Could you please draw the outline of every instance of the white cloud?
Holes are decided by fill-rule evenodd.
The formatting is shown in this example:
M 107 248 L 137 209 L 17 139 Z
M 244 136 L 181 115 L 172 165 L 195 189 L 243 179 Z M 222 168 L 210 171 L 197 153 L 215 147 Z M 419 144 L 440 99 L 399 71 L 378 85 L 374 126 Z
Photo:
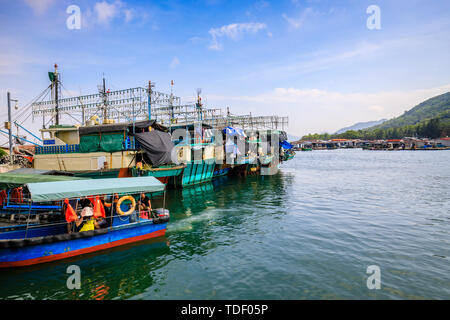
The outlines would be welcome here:
M 103 2 L 97 2 L 94 7 L 94 10 L 96 14 L 97 18 L 97 22 L 104 25 L 108 25 L 112 19 L 113 19 L 119 15 L 120 11 L 120 9 L 123 5 L 121 1 L 116 1 L 113 3 L 109 3 L 105 1 L 101 1 Z
M 384 107 L 377 105 L 372 105 L 374 106 L 370 106 L 369 109 L 379 112 L 383 112 L 385 110 Z
M 259 66 L 251 72 L 247 72 L 242 78 L 245 79 L 265 77 L 280 77 L 285 78 L 286 76 L 295 74 L 297 76 L 329 69 L 348 61 L 352 61 L 357 58 L 368 58 L 382 49 L 393 44 L 387 43 L 376 44 L 365 42 L 357 43 L 353 48 L 347 48 L 339 52 L 338 50 L 326 50 L 307 53 L 294 59 L 286 60 L 280 60 L 280 62 L 271 63 L 267 63 Z
M 209 48 L 215 50 L 220 50 L 223 46 L 219 43 L 218 39 L 223 37 L 231 39 L 235 41 L 239 40 L 244 34 L 254 34 L 259 31 L 267 28 L 266 24 L 260 23 L 237 23 L 233 24 L 225 25 L 218 28 L 213 28 L 209 30 L 209 34 L 210 34 L 212 38 L 210 43 Z
M 34 13 L 39 15 L 44 13 L 55 1 L 56 0 L 24 0 L 24 1 L 27 5 L 31 7 L 34 12 Z
M 300 15 L 299 17 L 295 18 L 289 17 L 285 14 L 282 15 L 285 20 L 293 27 L 296 29 L 300 28 L 304 23 L 306 19 L 309 15 L 313 14 L 314 12 L 312 8 L 306 8 Z
M 171 62 L 170 64 L 170 68 L 173 69 L 175 69 L 180 63 L 179 59 L 176 57 L 174 57 Z
M 288 132 L 297 135 L 302 135 L 310 133 L 334 132 L 341 128 L 359 122 L 375 120 L 400 116 L 403 112 L 432 97 L 450 91 L 450 84 L 438 87 L 404 91 L 390 91 L 371 93 L 362 92 L 346 93 L 316 89 L 276 88 L 268 92 L 252 96 L 209 96 L 210 102 L 215 105 L 232 105 L 234 110 L 246 110 L 241 113 L 252 113 L 252 114 L 289 116 L 289 125 Z
M 119 0 L 109 2 L 107 1 L 96 2 L 93 8 L 88 8 L 82 11 L 83 19 L 83 25 L 86 27 L 91 26 L 96 24 L 104 26 L 109 26 L 112 21 L 116 19 L 120 19 L 127 23 L 131 22 L 137 18 L 146 19 L 146 13 L 144 12 L 141 13 L 137 12 L 136 8 L 132 8 L 128 7 L 126 3 Z
M 129 22 L 134 18 L 135 14 L 133 9 L 126 9 L 124 10 L 125 18 L 125 22 Z

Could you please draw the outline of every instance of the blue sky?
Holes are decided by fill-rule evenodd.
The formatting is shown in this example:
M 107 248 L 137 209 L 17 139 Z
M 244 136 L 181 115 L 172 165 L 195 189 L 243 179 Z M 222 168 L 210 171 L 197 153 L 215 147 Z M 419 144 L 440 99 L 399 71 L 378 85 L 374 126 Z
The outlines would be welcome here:
M 170 91 L 170 81 L 175 80 L 174 92 L 185 101 L 192 100 L 199 86 L 209 107 L 229 108 L 236 114 L 286 115 L 290 117 L 289 134 L 300 135 L 315 132 L 332 132 L 356 122 L 396 117 L 425 99 L 450 90 L 450 1 L 421 1 L 417 0 L 401 1 L 362 0 L 332 1 L 325 0 L 249 1 L 201 0 L 195 1 L 150 1 L 22 0 L 12 1 L 0 0 L 0 99 L 2 121 L 6 118 L 6 90 L 19 100 L 19 107 L 26 104 L 48 86 L 47 72 L 57 63 L 68 95 L 95 93 L 103 73 L 111 89 L 145 86 L 149 79 L 154 81 L 158 91 Z M 81 30 L 69 30 L 66 26 L 69 5 L 78 5 L 81 11 Z M 381 11 L 381 30 L 368 30 L 366 23 L 370 15 L 365 12 L 370 5 L 378 5 Z M 37 129 L 41 123 L 28 123 L 31 128 Z

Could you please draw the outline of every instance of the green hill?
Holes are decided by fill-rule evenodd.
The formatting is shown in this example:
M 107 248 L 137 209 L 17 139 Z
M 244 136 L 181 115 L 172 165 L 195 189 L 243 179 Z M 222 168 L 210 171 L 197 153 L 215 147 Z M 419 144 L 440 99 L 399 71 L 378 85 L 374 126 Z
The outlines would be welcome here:
M 419 137 L 436 138 L 450 135 L 450 92 L 434 97 L 423 102 L 411 109 L 400 116 L 384 122 L 381 124 L 361 130 L 351 130 L 338 134 L 308 134 L 301 139 L 323 139 L 325 140 L 333 138 L 358 139 L 366 139 L 370 140 L 377 139 L 397 139 L 405 137 L 410 137 L 414 136 Z
M 369 130 L 377 129 L 378 128 L 382 129 L 397 128 L 409 125 L 414 125 L 424 121 L 436 118 L 442 119 L 443 118 L 448 117 L 448 112 L 450 109 L 450 92 L 431 98 L 423 102 L 411 109 L 400 116 L 387 121 L 379 125 L 375 126 L 369 128 Z

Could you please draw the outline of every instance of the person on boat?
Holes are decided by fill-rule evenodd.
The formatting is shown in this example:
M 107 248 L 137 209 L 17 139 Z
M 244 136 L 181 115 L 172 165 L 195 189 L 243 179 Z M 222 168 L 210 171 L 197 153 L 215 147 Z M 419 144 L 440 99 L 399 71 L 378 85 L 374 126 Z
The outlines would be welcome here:
M 84 209 L 86 207 L 93 207 L 93 205 L 91 201 L 87 198 L 86 197 L 82 197 L 79 202 L 79 205 L 81 209 Z
M 145 193 L 141 193 L 139 203 L 139 210 L 142 211 L 149 211 L 149 213 L 152 209 L 151 205 L 151 201 L 150 201 L 149 197 L 147 197 Z
M 81 216 L 81 218 L 77 219 L 75 222 L 75 227 L 77 232 L 83 232 L 93 230 L 99 227 L 96 220 L 95 220 L 93 216 L 94 214 L 93 210 L 91 206 L 87 206 L 82 209 Z

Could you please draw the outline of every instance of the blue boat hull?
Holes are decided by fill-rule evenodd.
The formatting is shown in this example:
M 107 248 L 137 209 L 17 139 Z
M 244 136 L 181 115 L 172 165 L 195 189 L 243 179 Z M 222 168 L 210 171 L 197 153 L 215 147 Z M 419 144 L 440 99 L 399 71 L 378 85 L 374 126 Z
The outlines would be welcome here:
M 8 267 L 27 266 L 52 261 L 63 259 L 79 255 L 98 251 L 126 244 L 164 235 L 167 227 L 167 223 L 155 224 L 151 221 L 141 221 L 103 230 L 101 234 L 91 233 L 82 233 L 78 239 L 73 239 L 73 235 L 63 235 L 63 238 L 54 235 L 55 240 L 48 243 L 33 244 L 31 239 L 25 239 L 23 243 L 17 242 L 15 245 L 20 247 L 9 246 L 11 247 L 0 248 L 0 267 Z M 64 240 L 64 236 L 72 238 L 68 240 Z

